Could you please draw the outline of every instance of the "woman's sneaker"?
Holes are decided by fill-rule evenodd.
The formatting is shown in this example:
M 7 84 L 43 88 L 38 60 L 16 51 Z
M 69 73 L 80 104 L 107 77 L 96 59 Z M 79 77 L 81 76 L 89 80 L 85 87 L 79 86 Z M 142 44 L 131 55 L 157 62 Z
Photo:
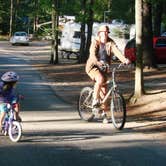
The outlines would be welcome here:
M 98 99 L 94 99 L 92 102 L 92 111 L 95 116 L 97 116 L 99 114 L 100 108 L 100 101 Z
M 92 107 L 95 108 L 99 107 L 100 105 L 100 100 L 98 99 L 93 99 L 92 103 Z
M 105 112 L 103 112 L 102 115 L 103 120 L 103 124 L 108 124 L 109 122 L 109 121 Z
M 108 124 L 109 122 L 110 121 L 106 118 L 103 119 L 103 124 Z

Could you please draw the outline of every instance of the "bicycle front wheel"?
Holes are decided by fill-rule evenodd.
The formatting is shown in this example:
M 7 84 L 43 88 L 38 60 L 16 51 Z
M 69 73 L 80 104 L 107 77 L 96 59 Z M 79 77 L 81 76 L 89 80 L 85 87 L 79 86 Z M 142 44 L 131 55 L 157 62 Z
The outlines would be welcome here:
M 93 93 L 93 89 L 89 87 L 86 87 L 82 89 L 79 97 L 78 104 L 78 110 L 79 116 L 80 116 L 82 120 L 89 121 L 93 120 L 94 116 L 94 114 L 92 112 L 92 107 Z
M 13 142 L 17 142 L 21 139 L 22 133 L 22 128 L 20 123 L 16 121 L 14 121 L 10 124 L 8 132 L 10 140 Z
M 123 129 L 124 125 L 125 125 L 126 117 L 126 104 L 124 98 L 121 94 L 116 91 L 113 91 L 112 94 L 111 104 L 110 108 L 111 110 L 111 114 L 112 122 L 115 128 L 120 130 Z

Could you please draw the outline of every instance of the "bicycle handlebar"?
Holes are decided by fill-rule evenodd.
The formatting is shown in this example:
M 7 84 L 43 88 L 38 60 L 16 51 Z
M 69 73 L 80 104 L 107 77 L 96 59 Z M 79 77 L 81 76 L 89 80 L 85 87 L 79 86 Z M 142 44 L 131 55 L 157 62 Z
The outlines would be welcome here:
M 107 64 L 108 63 L 103 63 L 103 65 L 101 66 L 99 66 L 100 71 L 106 72 L 104 71 L 110 70 L 111 72 L 111 69 L 114 74 L 115 72 L 115 71 L 123 66 L 126 66 L 128 64 L 121 63 L 117 66 L 112 68 L 111 65 Z
M 115 83 L 115 74 L 116 70 L 121 68 L 121 67 L 126 65 L 127 64 L 120 63 L 119 65 L 113 68 L 112 72 L 112 76 L 113 84 Z
M 123 66 L 125 66 L 125 64 L 121 63 L 119 65 L 113 68 L 113 72 L 115 72 L 115 71 Z

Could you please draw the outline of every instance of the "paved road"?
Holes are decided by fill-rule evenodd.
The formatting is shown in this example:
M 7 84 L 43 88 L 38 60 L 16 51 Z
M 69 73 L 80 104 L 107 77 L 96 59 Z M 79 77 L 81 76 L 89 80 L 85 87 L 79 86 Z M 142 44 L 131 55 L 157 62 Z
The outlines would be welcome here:
M 42 75 L 31 66 L 28 57 L 17 51 L 13 54 L 13 52 L 7 51 L 7 47 L 10 51 L 12 49 L 25 51 L 27 49 L 30 53 L 31 49 L 35 49 L 38 47 L 16 47 L 18 48 L 4 46 L 0 45 L 0 73 L 1 73 L 7 70 L 14 70 L 18 72 L 21 79 L 18 88 L 20 93 L 24 94 L 25 99 L 22 103 L 22 111 L 21 113 L 23 120 L 22 124 L 23 128 L 23 136 L 21 142 L 17 143 L 12 143 L 8 137 L 0 136 L 0 166 L 7 166 L 11 165 L 18 166 L 22 165 L 27 166 L 48 166 L 52 165 L 61 166 L 102 166 L 165 166 L 166 160 L 166 150 L 165 133 L 149 130 L 148 127 L 158 124 L 164 123 L 166 122 L 144 122 L 146 123 L 138 122 L 128 122 L 123 131 L 116 131 L 111 124 L 103 124 L 99 122 L 85 123 L 80 120 L 76 111 L 73 107 L 65 103 L 57 97 L 47 81 L 43 77 Z

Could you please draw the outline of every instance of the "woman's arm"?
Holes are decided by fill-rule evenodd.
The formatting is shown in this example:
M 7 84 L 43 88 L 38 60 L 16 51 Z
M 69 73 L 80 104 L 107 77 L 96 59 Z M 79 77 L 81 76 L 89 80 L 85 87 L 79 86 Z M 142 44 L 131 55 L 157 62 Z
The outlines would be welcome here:
M 96 53 L 97 55 L 97 48 L 98 50 L 97 45 L 97 40 L 93 40 L 90 47 L 90 53 L 89 57 L 90 61 L 94 63 L 95 64 L 97 64 L 98 60 L 97 57 Z
M 130 60 L 123 55 L 115 43 L 112 43 L 112 52 L 121 62 L 125 64 L 129 64 L 130 62 Z

